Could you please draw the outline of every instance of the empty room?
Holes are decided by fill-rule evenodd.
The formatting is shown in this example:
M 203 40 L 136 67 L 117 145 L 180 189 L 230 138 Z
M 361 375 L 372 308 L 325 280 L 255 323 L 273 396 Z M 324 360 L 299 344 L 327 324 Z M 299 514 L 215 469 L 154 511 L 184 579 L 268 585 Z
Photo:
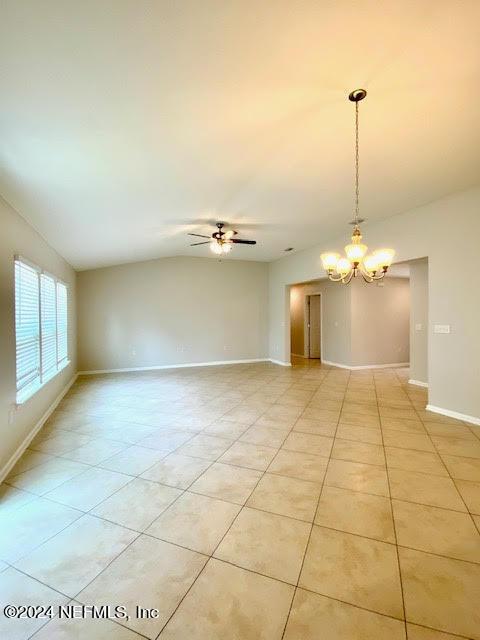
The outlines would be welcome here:
M 0 639 L 15 640 L 480 640 L 480 290 L 477 278 L 480 230 L 480 3 L 476 0 L 272 0 L 3 0 L 0 13 Z

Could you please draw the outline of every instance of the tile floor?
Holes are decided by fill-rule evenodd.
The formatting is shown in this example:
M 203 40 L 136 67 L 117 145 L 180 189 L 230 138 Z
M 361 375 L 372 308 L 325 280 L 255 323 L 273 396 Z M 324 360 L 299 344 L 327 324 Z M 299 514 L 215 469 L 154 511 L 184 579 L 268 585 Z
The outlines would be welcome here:
M 214 640 L 401 640 L 480 639 L 480 428 L 425 411 L 426 390 L 408 385 L 408 369 L 350 372 L 306 362 L 288 369 L 267 363 L 79 378 L 0 489 L 0 602 L 57 608 L 62 605 L 125 606 L 130 618 L 95 620 L 87 607 L 87 618 L 0 619 L 0 637 L 9 640 L 109 639 Z M 151 616 L 136 616 L 136 606 L 157 611 Z

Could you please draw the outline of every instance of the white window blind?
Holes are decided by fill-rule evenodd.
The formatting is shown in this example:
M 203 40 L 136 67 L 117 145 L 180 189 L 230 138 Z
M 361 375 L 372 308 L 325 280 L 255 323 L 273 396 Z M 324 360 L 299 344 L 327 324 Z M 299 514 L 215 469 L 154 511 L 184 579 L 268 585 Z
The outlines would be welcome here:
M 42 381 L 49 379 L 56 372 L 57 366 L 56 324 L 56 281 L 51 277 L 42 273 L 40 276 L 40 301 L 41 323 L 41 375 Z
M 67 316 L 67 287 L 61 282 L 56 282 L 57 302 L 57 314 L 56 318 L 57 322 L 57 366 L 61 366 L 68 359 L 68 351 Z
M 67 324 L 68 312 L 68 291 L 66 285 L 49 274 L 19 258 L 15 258 L 15 307 L 16 329 L 16 361 L 17 403 L 23 402 L 34 393 L 68 363 L 68 328 Z
M 40 328 L 39 305 L 39 274 L 35 269 L 24 263 L 15 261 L 15 300 L 16 344 L 16 366 L 17 394 L 27 394 L 31 390 L 36 390 L 40 381 Z

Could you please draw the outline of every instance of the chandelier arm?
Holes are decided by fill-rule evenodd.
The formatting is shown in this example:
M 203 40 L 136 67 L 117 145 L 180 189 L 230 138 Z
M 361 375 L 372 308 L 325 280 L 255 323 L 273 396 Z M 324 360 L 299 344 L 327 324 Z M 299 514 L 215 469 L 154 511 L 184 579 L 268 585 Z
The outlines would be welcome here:
M 385 276 L 387 272 L 387 271 L 382 269 L 382 271 L 374 276 L 373 279 L 376 280 L 382 280 Z
M 332 282 L 339 282 L 343 280 L 343 278 L 344 277 L 340 276 L 336 278 L 333 275 L 329 274 L 328 277 Z
M 346 278 L 342 278 L 342 283 L 345 284 L 349 284 L 353 277 L 354 272 L 353 268 L 349 273 Z

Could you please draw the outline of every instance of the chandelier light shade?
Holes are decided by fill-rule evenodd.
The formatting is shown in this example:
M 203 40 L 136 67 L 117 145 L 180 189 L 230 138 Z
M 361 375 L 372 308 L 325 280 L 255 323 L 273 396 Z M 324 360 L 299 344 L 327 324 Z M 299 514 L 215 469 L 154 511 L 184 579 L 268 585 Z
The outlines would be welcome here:
M 364 219 L 359 218 L 359 102 L 365 98 L 368 93 L 363 89 L 356 89 L 349 94 L 349 100 L 355 103 L 355 215 L 351 223 L 354 228 L 351 240 L 344 248 L 346 257 L 342 257 L 338 252 L 328 252 L 321 254 L 322 264 L 330 280 L 347 284 L 357 275 L 361 275 L 366 282 L 370 283 L 383 278 L 391 265 L 396 252 L 390 248 L 381 248 L 367 255 L 368 248 L 362 241 L 360 226 Z

